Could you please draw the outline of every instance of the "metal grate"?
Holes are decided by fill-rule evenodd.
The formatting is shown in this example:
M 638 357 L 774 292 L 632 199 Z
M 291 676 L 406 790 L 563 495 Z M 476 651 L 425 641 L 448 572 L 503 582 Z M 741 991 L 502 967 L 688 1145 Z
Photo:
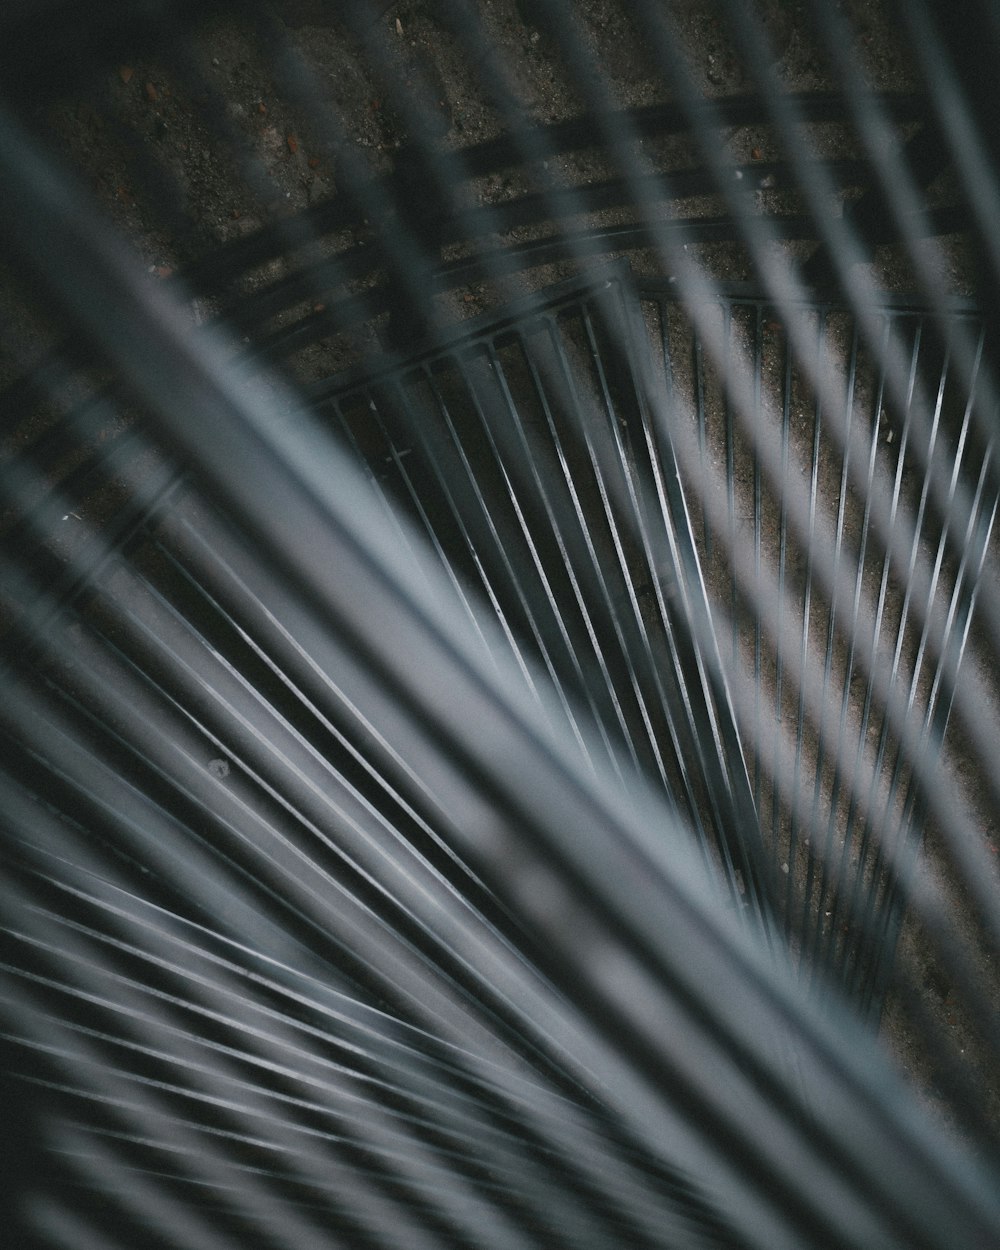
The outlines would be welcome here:
M 539 666 L 548 676 L 564 710 L 557 728 L 582 742 L 575 715 L 584 707 L 627 791 L 636 777 L 649 777 L 728 879 L 734 899 L 750 906 L 762 924 L 767 906 L 755 814 L 713 642 L 698 566 L 669 441 L 657 436 L 642 397 L 650 363 L 633 303 L 627 301 L 618 279 L 546 293 L 545 300 L 459 338 L 447 347 L 356 386 L 337 382 L 314 389 L 310 400 L 333 419 L 371 472 L 376 491 L 425 530 L 475 624 L 480 603 L 488 603 L 515 660 L 528 677 Z
M 974 348 L 974 368 L 969 383 L 959 378 L 928 314 L 900 300 L 868 312 L 875 339 L 865 339 L 852 312 L 832 302 L 809 301 L 783 309 L 745 291 L 719 294 L 692 319 L 663 286 L 643 292 L 658 334 L 671 408 L 691 416 L 692 429 L 681 429 L 698 547 L 750 763 L 754 800 L 774 867 L 785 876 L 779 905 L 786 933 L 810 980 L 839 983 L 862 1012 L 877 1017 L 904 905 L 896 881 L 910 873 L 927 814 L 898 725 L 907 723 L 929 769 L 940 752 L 995 517 L 997 498 L 990 484 L 992 449 L 972 428 L 986 330 L 973 306 L 957 304 L 949 315 Z M 972 494 L 972 509 L 962 531 L 946 509 L 963 482 Z M 905 407 L 887 392 L 887 362 L 894 357 L 905 365 Z M 730 385 L 739 359 L 751 372 L 742 395 Z M 934 476 L 948 483 L 945 509 L 932 491 Z M 826 567 L 817 567 L 817 548 L 833 554 Z M 790 316 L 797 322 L 795 343 L 783 325 Z M 811 350 L 804 362 L 795 348 L 804 341 Z

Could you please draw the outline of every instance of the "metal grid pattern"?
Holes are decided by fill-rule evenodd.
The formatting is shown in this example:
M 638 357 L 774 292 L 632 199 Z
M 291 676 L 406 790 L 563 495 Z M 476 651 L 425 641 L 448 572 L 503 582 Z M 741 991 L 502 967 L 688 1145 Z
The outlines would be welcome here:
M 337 382 L 313 389 L 310 401 L 330 416 L 369 467 L 378 494 L 413 516 L 439 554 L 473 622 L 484 601 L 525 675 L 540 665 L 565 709 L 561 729 L 581 741 L 575 714 L 583 706 L 628 792 L 630 779 L 651 778 L 729 882 L 733 896 L 763 924 L 769 906 L 752 800 L 719 666 L 691 534 L 668 438 L 658 437 L 642 399 L 650 355 L 618 278 L 594 286 L 551 293 L 520 316 L 513 313 L 439 351 L 350 389 Z
M 784 877 L 779 906 L 787 934 L 810 980 L 840 983 L 862 1013 L 877 1017 L 904 905 L 896 881 L 911 872 L 926 815 L 898 725 L 908 725 L 928 769 L 940 752 L 995 517 L 997 496 L 989 484 L 993 449 L 972 431 L 985 331 L 976 309 L 958 304 L 951 315 L 972 343 L 975 363 L 968 385 L 959 378 L 926 313 L 901 300 L 873 314 L 877 348 L 867 345 L 851 312 L 835 304 L 810 301 L 785 310 L 744 291 L 715 298 L 702 335 L 665 287 L 644 292 L 658 338 L 671 408 L 690 417 L 690 429 L 676 416 L 677 438 L 686 443 L 694 527 L 748 756 L 755 805 L 774 866 Z M 894 353 L 906 369 L 905 407 L 898 408 L 887 395 L 886 362 Z M 748 363 L 751 378 L 742 412 L 728 387 L 737 357 Z M 815 354 L 804 366 L 791 346 L 782 322 L 791 315 Z M 963 482 L 973 494 L 966 527 L 957 533 L 950 507 Z M 881 502 L 891 538 L 899 528 L 908 535 L 894 550 L 871 521 Z M 832 553 L 831 568 L 818 575 L 813 554 L 819 546 Z M 934 474 L 947 483 L 944 508 L 931 491 Z

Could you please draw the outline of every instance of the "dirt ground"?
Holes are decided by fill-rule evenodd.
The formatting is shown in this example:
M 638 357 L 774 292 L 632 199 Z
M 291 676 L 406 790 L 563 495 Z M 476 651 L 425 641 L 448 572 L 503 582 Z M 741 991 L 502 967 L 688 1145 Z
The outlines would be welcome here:
M 432 3 L 380 3 L 367 6 L 368 17 L 348 29 L 336 5 L 317 0 L 277 0 L 264 10 L 316 77 L 336 112 L 322 119 L 294 104 L 274 65 L 264 30 L 242 20 L 212 19 L 184 55 L 133 57 L 35 118 L 138 250 L 150 273 L 160 278 L 181 271 L 216 248 L 251 235 L 267 222 L 291 216 L 336 196 L 348 176 L 388 174 L 409 138 L 406 116 L 391 98 L 394 75 L 406 90 L 420 84 L 436 109 L 437 138 L 446 149 L 459 150 L 496 138 L 504 123 L 454 36 Z M 485 32 L 511 79 L 527 120 L 543 123 L 574 117 L 582 104 L 558 53 L 562 33 L 545 28 L 544 7 L 524 0 L 485 0 L 480 9 Z M 584 0 L 575 6 L 581 38 L 615 105 L 638 108 L 670 99 L 669 87 L 630 26 L 626 9 L 603 0 Z M 694 80 L 707 98 L 740 95 L 751 86 L 737 49 L 711 5 L 695 0 L 675 0 L 671 7 Z M 781 0 L 762 4 L 781 82 L 789 91 L 830 91 L 836 82 L 810 35 L 798 6 Z M 881 3 L 850 4 L 859 50 L 875 83 L 883 90 L 906 91 L 912 83 L 904 52 Z M 755 133 L 743 126 L 726 136 L 732 151 L 766 158 Z M 720 249 L 710 261 L 720 277 L 744 277 L 740 255 Z M 509 176 L 488 178 L 476 190 L 485 203 L 512 194 Z M 340 364 L 335 352 L 297 363 L 320 376 Z M 245 275 L 250 290 L 279 274 L 280 261 Z M 481 295 L 472 287 L 458 313 L 480 311 Z M 884 285 L 898 287 L 891 257 L 882 257 Z M 373 70 L 372 49 L 386 58 L 382 76 Z M 210 314 L 211 302 L 193 309 L 196 319 Z
M 288 258 L 261 258 L 231 283 L 214 284 L 204 266 L 218 250 L 252 238 L 264 225 L 296 222 L 298 215 L 344 198 L 360 177 L 379 177 L 395 170 L 412 135 L 397 89 L 425 91 L 441 149 L 456 153 L 499 137 L 504 119 L 433 0 L 369 4 L 366 20 L 347 25 L 338 4 L 316 0 L 273 0 L 259 26 L 222 16 L 208 21 L 194 46 L 143 53 L 108 68 L 96 81 L 33 113 L 32 122 L 64 157 L 134 248 L 153 282 L 177 283 L 199 273 L 189 308 L 196 325 L 276 287 L 294 271 Z M 916 1021 L 924 1010 L 950 1038 L 959 1056 L 976 1053 L 979 1068 L 957 1073 L 983 1090 L 988 1117 L 1000 1124 L 1000 1086 L 946 975 L 931 958 L 927 942 L 911 927 L 904 931 L 900 951 L 917 987 L 918 1010 L 905 1010 L 900 994 L 889 996 L 883 1035 L 930 1104 L 951 1121 L 949 1077 L 928 1059 Z M 565 31 L 553 30 L 533 0 L 481 0 L 481 20 L 522 104 L 526 120 L 548 124 L 575 117 L 581 110 L 579 91 L 559 56 Z M 579 0 L 575 7 L 582 42 L 615 105 L 638 108 L 670 101 L 669 85 L 630 25 L 627 5 L 604 0 Z M 707 98 L 738 96 L 752 87 L 737 48 L 711 5 L 698 0 L 673 0 L 671 7 L 694 78 Z M 836 88 L 836 79 L 794 2 L 761 0 L 779 79 L 789 91 L 819 92 Z M 913 89 L 913 74 L 886 7 L 876 0 L 854 0 L 844 6 L 856 35 L 856 49 L 877 88 L 896 93 Z M 332 327 L 285 356 L 283 364 L 299 382 L 314 384 L 381 350 L 387 324 L 376 316 L 348 334 Z M 0 295 L 5 326 L 0 363 L 3 382 L 12 380 L 59 338 L 10 282 Z M 248 342 L 324 315 L 324 293 L 301 291 L 245 327 Z M 997 846 L 996 815 L 979 799 L 977 777 L 956 743 L 946 762 L 977 823 Z M 333 106 L 325 115 L 297 97 L 298 72 L 275 62 L 269 29 L 286 38 Z M 441 302 L 455 321 L 487 312 L 497 303 L 495 286 L 473 279 Z M 703 246 L 698 259 L 716 280 L 733 281 L 751 277 L 745 253 L 731 244 Z M 955 296 L 971 293 L 971 267 L 959 240 L 951 240 L 938 256 L 943 283 Z M 470 193 L 481 205 L 499 204 L 522 192 L 517 172 L 490 172 L 471 184 Z M 911 272 L 899 251 L 883 247 L 871 263 L 876 284 L 893 293 L 909 288 Z M 738 160 L 767 161 L 770 136 L 764 127 L 734 126 L 724 139 Z M 363 245 L 379 227 L 360 214 L 328 235 L 331 251 Z M 555 261 L 516 279 L 527 286 L 545 286 L 572 272 L 573 266 Z M 636 274 L 664 278 L 659 257 L 646 248 L 628 255 Z M 832 128 L 815 136 L 818 155 L 835 155 L 846 139 Z M 600 157 L 579 156 L 574 172 L 581 182 L 603 176 Z M 719 207 L 712 197 L 694 197 L 682 206 L 686 216 L 711 216 Z M 681 168 L 691 154 L 680 141 L 657 152 L 657 158 Z M 30 423 L 8 438 L 8 449 L 30 435 Z M 371 283 L 360 275 L 349 289 L 363 295 Z M 610 227 L 623 220 L 613 209 L 603 219 Z M 971 924 L 964 936 L 973 948 L 979 935 Z M 773 518 L 763 541 L 776 542 Z

